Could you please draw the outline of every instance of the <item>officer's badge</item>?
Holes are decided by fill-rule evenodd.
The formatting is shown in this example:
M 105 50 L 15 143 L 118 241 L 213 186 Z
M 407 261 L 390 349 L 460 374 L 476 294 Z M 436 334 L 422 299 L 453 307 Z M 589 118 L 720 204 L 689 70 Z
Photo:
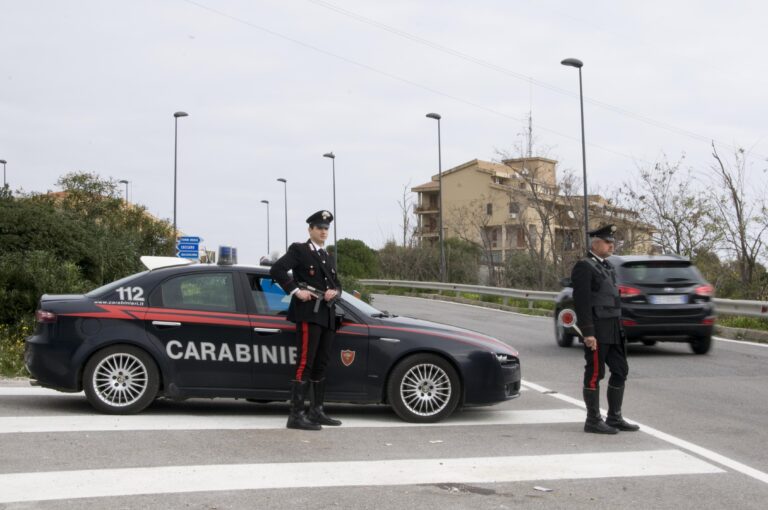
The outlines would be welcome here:
M 314 266 L 310 266 L 308 272 L 309 276 L 315 276 L 316 273 L 315 270 Z
M 354 362 L 355 358 L 356 351 L 348 350 L 342 350 L 340 354 L 341 356 L 341 360 L 344 366 L 349 366 Z
M 331 216 L 331 213 L 328 211 L 322 211 L 321 215 L 323 219 L 327 221 Z

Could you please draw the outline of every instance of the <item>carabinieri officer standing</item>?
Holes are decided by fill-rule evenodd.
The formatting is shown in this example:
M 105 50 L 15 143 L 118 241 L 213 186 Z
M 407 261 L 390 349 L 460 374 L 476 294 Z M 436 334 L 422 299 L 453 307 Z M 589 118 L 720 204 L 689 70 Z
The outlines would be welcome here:
M 583 396 L 587 411 L 587 417 L 584 427 L 584 432 L 607 434 L 615 434 L 619 431 L 637 431 L 639 427 L 624 420 L 621 413 L 625 382 L 628 374 L 626 343 L 620 323 L 621 309 L 620 295 L 616 283 L 615 268 L 605 259 L 613 253 L 616 227 L 610 224 L 589 232 L 591 244 L 589 254 L 576 263 L 572 271 L 573 298 L 577 319 L 577 324 L 584 336 L 585 369 L 584 374 Z M 604 377 L 606 363 L 610 369 L 611 374 L 608 382 L 607 397 L 609 409 L 606 421 L 601 418 L 599 402 L 599 382 Z
M 303 243 L 293 243 L 285 254 L 272 265 L 269 273 L 291 297 L 287 318 L 296 324 L 299 359 L 291 390 L 290 414 L 287 423 L 288 428 L 311 430 L 320 430 L 322 425 L 341 426 L 341 421 L 328 417 L 324 411 L 325 373 L 329 358 L 330 347 L 335 335 L 335 300 L 341 293 L 341 284 L 338 278 L 335 259 L 323 249 L 333 215 L 328 211 L 322 210 L 311 215 L 307 220 L 310 239 Z M 305 397 L 309 386 L 311 409 L 305 414 Z M 292 269 L 293 275 L 288 274 Z

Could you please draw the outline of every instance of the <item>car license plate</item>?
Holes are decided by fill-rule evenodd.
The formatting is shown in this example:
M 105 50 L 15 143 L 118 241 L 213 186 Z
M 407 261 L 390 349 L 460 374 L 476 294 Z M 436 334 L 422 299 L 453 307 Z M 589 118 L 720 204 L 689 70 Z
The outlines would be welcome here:
M 686 304 L 688 301 L 688 296 L 683 294 L 678 294 L 674 295 L 650 295 L 649 300 L 651 304 Z

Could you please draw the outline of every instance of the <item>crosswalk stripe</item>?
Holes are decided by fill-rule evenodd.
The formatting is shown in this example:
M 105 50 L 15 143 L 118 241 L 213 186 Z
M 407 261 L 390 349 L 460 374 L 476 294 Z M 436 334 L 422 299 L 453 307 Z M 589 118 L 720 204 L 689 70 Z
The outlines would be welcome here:
M 0 479 L 0 503 L 133 495 L 308 487 L 375 486 L 447 483 L 495 483 L 544 480 L 721 473 L 719 468 L 678 450 L 650 450 L 646 451 L 466 458 L 419 459 L 362 461 L 178 466 L 1 474 Z
M 285 428 L 287 414 L 273 415 L 213 414 L 183 413 L 173 414 L 158 414 L 148 413 L 126 416 L 101 415 L 97 414 L 0 417 L 0 434 L 19 433 L 103 431 L 170 430 L 221 430 L 244 429 L 280 429 Z M 562 409 L 497 411 L 475 409 L 458 413 L 443 421 L 431 424 L 419 424 L 404 422 L 392 414 L 378 414 L 374 416 L 339 416 L 343 421 L 343 428 L 377 427 L 375 428 L 462 426 L 495 425 L 513 425 L 581 422 L 584 418 L 582 410 L 566 408 Z

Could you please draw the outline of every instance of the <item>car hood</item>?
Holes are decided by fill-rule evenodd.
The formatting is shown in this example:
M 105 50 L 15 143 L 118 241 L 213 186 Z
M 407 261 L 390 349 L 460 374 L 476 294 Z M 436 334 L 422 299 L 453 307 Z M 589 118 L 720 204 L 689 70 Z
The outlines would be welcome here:
M 510 354 L 516 357 L 519 355 L 518 351 L 509 345 L 494 337 L 463 328 L 458 327 L 426 320 L 402 316 L 397 316 L 380 319 L 380 325 L 397 330 L 412 331 L 424 334 L 438 336 L 471 344 L 491 352 Z

